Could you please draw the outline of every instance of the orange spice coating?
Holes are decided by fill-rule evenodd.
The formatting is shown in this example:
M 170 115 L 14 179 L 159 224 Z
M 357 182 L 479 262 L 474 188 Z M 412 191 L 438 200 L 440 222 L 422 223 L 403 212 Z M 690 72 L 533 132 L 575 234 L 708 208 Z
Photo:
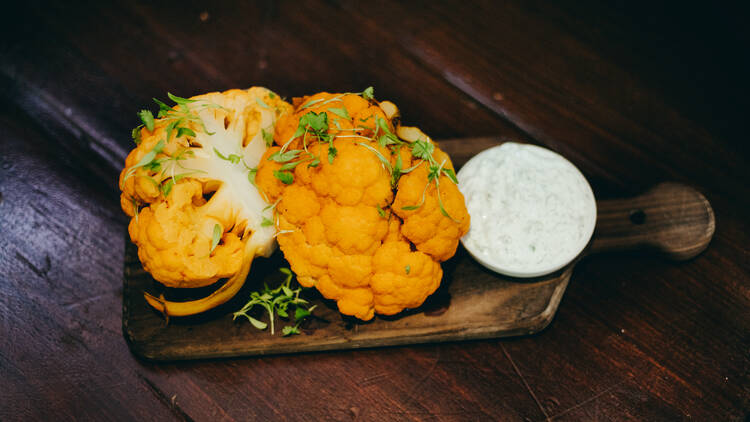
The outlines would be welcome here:
M 453 256 L 460 237 L 468 231 L 469 216 L 459 189 L 445 176 L 439 177 L 441 201 L 450 218 L 440 212 L 435 183 L 428 184 L 428 163 L 414 158 L 407 143 L 397 148 L 389 148 L 378 143 L 376 137 L 384 132 L 376 124 L 381 118 L 392 132 L 393 123 L 378 105 L 356 94 L 320 93 L 312 96 L 294 99 L 295 112 L 282 117 L 277 123 L 274 138 L 277 147 L 270 148 L 261 160 L 255 180 L 258 187 L 276 207 L 277 241 L 302 286 L 315 286 L 323 296 L 336 301 L 341 313 L 365 320 L 372 319 L 375 313 L 389 315 L 420 306 L 439 286 L 442 276 L 441 262 Z M 324 142 L 309 132 L 299 136 L 300 119 L 310 112 L 326 113 L 331 144 Z M 298 165 L 292 171 L 293 181 L 286 185 L 275 174 L 284 164 L 270 159 L 280 150 L 301 151 Z M 402 170 L 418 164 L 410 173 L 404 174 L 394 187 L 392 172 L 399 156 Z M 452 169 L 450 159 L 436 147 L 432 157 L 446 159 L 445 168 Z M 406 211 L 401 208 L 419 203 L 424 191 L 425 201 L 417 210 Z M 331 163 L 328 156 L 329 146 L 337 152 Z M 389 163 L 384 164 L 376 152 Z

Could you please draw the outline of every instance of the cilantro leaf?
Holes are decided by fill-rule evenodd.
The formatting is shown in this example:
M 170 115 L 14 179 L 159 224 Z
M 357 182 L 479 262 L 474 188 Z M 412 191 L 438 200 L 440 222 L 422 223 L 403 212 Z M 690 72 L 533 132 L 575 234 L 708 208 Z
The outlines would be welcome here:
M 329 129 L 328 122 L 328 116 L 325 112 L 317 113 L 310 111 L 301 117 L 300 120 L 299 125 L 303 127 L 309 126 L 312 131 L 318 135 L 323 132 L 325 132 Z
M 161 188 L 162 192 L 165 197 L 169 195 L 175 182 L 174 180 L 170 178 L 166 182 Z
M 185 127 L 178 127 L 177 137 L 181 137 L 186 135 L 194 137 L 196 136 L 196 134 L 192 129 Z
M 301 151 L 302 150 L 293 150 L 282 152 L 279 150 L 272 154 L 268 159 L 270 161 L 281 162 L 279 163 L 287 162 L 296 158 Z
M 401 156 L 400 151 L 397 151 L 396 154 L 397 155 L 395 163 L 392 170 L 392 185 L 394 188 L 397 184 L 401 175 L 402 171 L 403 162 Z
M 157 115 L 158 118 L 161 118 L 167 115 L 167 113 L 171 111 L 175 111 L 174 109 L 163 102 L 153 97 L 153 101 L 159 106 L 159 111 Z
M 332 146 L 329 146 L 328 151 L 328 158 L 329 164 L 333 164 L 334 159 L 337 155 L 338 152 L 336 148 Z
M 240 162 L 241 158 L 239 155 L 235 154 L 230 154 L 229 156 L 225 156 L 219 151 L 214 147 L 213 148 L 214 152 L 218 155 L 217 156 L 223 160 L 231 162 L 233 164 L 237 164 Z
M 267 328 L 268 324 L 258 320 L 248 315 L 243 315 L 247 317 L 247 318 L 254 327 L 260 330 L 263 330 Z
M 138 126 L 132 130 L 131 135 L 135 144 L 140 146 L 141 138 L 141 130 L 143 127 L 143 125 Z
M 453 169 L 444 168 L 443 170 L 442 168 L 443 173 L 455 184 L 458 184 L 458 181 L 455 173 Z
M 212 253 L 217 246 L 220 240 L 223 233 L 222 227 L 217 223 L 213 229 L 211 246 L 210 251 Z
M 323 98 L 318 98 L 320 99 L 311 100 L 299 108 L 302 109 L 307 108 L 324 100 Z
M 434 146 L 431 142 L 422 140 L 418 140 L 412 144 L 412 155 L 418 158 L 428 161 L 432 161 L 432 155 L 434 150 Z
M 138 168 L 145 167 L 151 165 L 154 161 L 156 155 L 162 151 L 166 144 L 164 140 L 162 139 L 147 153 L 141 158 L 138 163 L 129 169 L 124 178 L 123 182 L 133 175 Z
M 295 321 L 298 321 L 307 317 L 311 315 L 311 312 L 307 309 L 305 309 L 301 307 L 297 307 L 295 311 Z
M 387 134 L 391 133 L 391 131 L 387 124 L 387 122 L 381 117 L 376 117 L 376 123 L 377 125 L 383 132 Z
M 376 208 L 378 213 L 381 218 L 386 218 L 386 214 L 384 210 L 379 206 L 381 205 L 377 205 Z
M 366 88 L 361 94 L 364 99 L 369 101 L 374 99 L 374 89 L 371 85 L 370 87 Z
M 246 317 L 256 329 L 263 330 L 270 324 L 270 332 L 274 336 L 274 322 L 277 316 L 284 319 L 289 319 L 291 308 L 294 307 L 294 318 L 295 324 L 282 328 L 282 335 L 286 336 L 300 333 L 299 327 L 306 318 L 310 317 L 316 306 L 310 306 L 308 301 L 299 297 L 303 287 L 292 288 L 291 283 L 293 275 L 289 268 L 282 268 L 278 270 L 287 276 L 278 288 L 271 289 L 266 283 L 261 291 L 250 292 L 250 299 L 242 309 L 233 314 L 234 319 L 240 316 Z M 263 322 L 251 316 L 250 312 L 256 305 L 261 307 L 268 313 L 269 323 Z
M 298 162 L 290 162 L 283 164 L 280 168 L 281 171 L 293 170 L 299 163 L 300 165 L 300 161 L 296 161 Z
M 299 330 L 297 326 L 286 326 L 282 328 L 282 333 L 284 336 L 288 336 L 294 334 L 300 334 Z
M 419 208 L 424 204 L 426 196 L 426 191 L 429 186 L 429 182 L 428 182 L 423 190 L 421 201 L 417 204 L 416 205 L 404 206 L 400 209 L 410 211 L 415 210 Z
M 428 172 L 428 183 L 438 178 L 440 171 L 440 167 L 436 165 L 431 165 Z
M 195 102 L 198 100 L 193 100 L 176 96 L 168 92 L 167 94 L 170 99 L 176 103 L 180 105 L 183 105 Z
M 154 129 L 154 117 L 151 111 L 149 110 L 141 110 L 138 114 L 138 115 L 146 128 L 151 133 Z
M 182 119 L 178 119 L 180 120 L 173 120 L 167 125 L 166 130 L 166 137 L 168 141 L 171 139 L 171 136 L 174 130 L 178 125 L 182 123 Z
M 272 146 L 274 141 L 272 132 L 269 132 L 264 129 L 261 129 L 262 137 L 267 147 L 271 147 Z
M 273 172 L 274 176 L 285 184 L 289 184 L 293 183 L 294 179 L 294 178 L 293 174 L 287 171 L 279 171 L 277 170 Z
M 351 118 L 346 108 L 342 107 L 338 108 L 329 108 L 327 111 L 332 113 L 338 116 L 348 120 L 351 119 Z M 336 123 L 338 123 L 337 120 Z

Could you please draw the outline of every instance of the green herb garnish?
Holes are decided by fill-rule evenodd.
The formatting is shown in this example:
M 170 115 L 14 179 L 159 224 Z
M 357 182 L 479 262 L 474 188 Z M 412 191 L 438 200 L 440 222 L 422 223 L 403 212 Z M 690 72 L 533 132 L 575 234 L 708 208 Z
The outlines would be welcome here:
M 458 183 L 455 173 L 452 169 L 444 168 L 446 160 L 443 160 L 439 165 L 433 156 L 435 146 L 430 142 L 425 140 L 418 140 L 411 144 L 412 155 L 428 163 L 429 167 L 428 174 L 428 180 L 422 195 L 420 204 L 402 207 L 403 210 L 414 210 L 420 208 L 424 202 L 426 190 L 431 182 L 435 183 L 439 208 L 442 215 L 456 222 L 459 222 L 452 218 L 443 205 L 440 190 L 440 175 L 443 174 L 452 182 L 456 184 Z M 412 171 L 414 167 L 405 172 Z
M 330 108 L 325 111 L 327 111 L 332 113 L 338 116 L 348 120 L 351 119 L 346 108 L 342 107 L 338 108 Z M 338 123 L 338 121 L 335 122 Z
M 235 154 L 231 154 L 227 156 L 224 155 L 214 147 L 213 149 L 217 156 L 223 160 L 231 162 L 233 164 L 237 164 L 241 161 L 242 157 L 239 155 Z
M 270 156 L 269 156 L 268 160 L 277 162 L 282 163 L 290 161 L 296 158 L 300 154 L 301 150 L 292 150 L 283 152 L 280 150 L 274 153 Z
M 267 147 L 271 147 L 272 146 L 274 141 L 273 137 L 273 133 L 264 129 L 261 129 L 262 137 Z
M 309 318 L 317 305 L 311 306 L 307 300 L 300 298 L 303 287 L 292 288 L 291 283 L 293 276 L 292 272 L 287 268 L 282 268 L 278 270 L 287 276 L 278 288 L 272 289 L 265 285 L 261 291 L 255 291 L 250 294 L 250 299 L 243 308 L 233 314 L 233 319 L 242 316 L 246 317 L 254 327 L 260 330 L 266 329 L 270 323 L 270 334 L 275 335 L 275 319 L 277 314 L 280 318 L 289 319 L 290 306 L 294 308 L 294 324 L 282 327 L 282 335 L 287 336 L 300 333 L 299 327 L 305 319 Z M 251 312 L 256 305 L 260 306 L 268 315 L 269 323 L 265 323 L 250 315 Z
M 277 170 L 273 172 L 274 176 L 282 182 L 287 185 L 293 183 L 294 179 L 294 177 L 292 173 L 288 171 L 279 171 Z
M 154 129 L 154 117 L 151 111 L 149 110 L 141 110 L 138 114 L 138 115 L 146 128 L 151 133 Z
M 217 223 L 214 227 L 213 229 L 211 247 L 210 252 L 213 252 L 214 250 L 217 246 L 221 238 L 223 231 L 221 226 Z
M 364 99 L 369 101 L 374 99 L 374 88 L 371 86 L 367 88 L 360 94 Z
M 123 182 L 133 175 L 138 168 L 155 165 L 155 159 L 157 155 L 162 151 L 166 144 L 165 140 L 160 140 L 152 149 L 142 157 L 137 164 L 130 168 L 123 179 Z
M 255 180 L 257 173 L 258 169 L 256 168 L 250 168 L 248 171 L 248 180 L 252 185 L 257 187 Z

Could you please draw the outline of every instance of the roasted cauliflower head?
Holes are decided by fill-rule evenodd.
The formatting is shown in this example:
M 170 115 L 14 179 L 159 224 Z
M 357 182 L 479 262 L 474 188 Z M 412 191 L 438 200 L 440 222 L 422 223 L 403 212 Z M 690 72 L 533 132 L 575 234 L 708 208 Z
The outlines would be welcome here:
M 254 181 L 257 164 L 272 142 L 276 122 L 292 112 L 292 106 L 267 89 L 255 87 L 247 90 L 232 90 L 221 93 L 211 93 L 187 99 L 169 95 L 176 105 L 171 107 L 157 100 L 160 110 L 155 119 L 149 111 L 139 113 L 144 124 L 135 129 L 133 135 L 138 146 L 128 155 L 119 179 L 122 208 L 131 218 L 128 228 L 131 239 L 138 247 L 138 255 L 144 267 L 158 281 L 169 287 L 192 288 L 210 285 L 222 279 L 229 280 L 207 298 L 188 302 L 172 302 L 146 294 L 146 298 L 151 305 L 168 315 L 181 316 L 202 312 L 227 301 L 242 287 L 255 256 L 269 256 L 275 248 L 275 229 L 268 203 L 255 186 Z
M 259 163 L 256 179 L 257 186 L 273 206 L 278 243 L 301 285 L 315 286 L 325 298 L 335 300 L 341 313 L 365 320 L 372 319 L 375 313 L 390 315 L 419 306 L 439 287 L 442 276 L 441 263 L 454 255 L 460 237 L 468 231 L 470 220 L 450 159 L 419 129 L 399 125 L 398 109 L 390 102 L 375 102 L 370 89 L 358 94 L 340 94 L 320 93 L 312 96 L 294 99 L 294 111 L 280 117 L 274 133 L 275 146 L 266 151 Z

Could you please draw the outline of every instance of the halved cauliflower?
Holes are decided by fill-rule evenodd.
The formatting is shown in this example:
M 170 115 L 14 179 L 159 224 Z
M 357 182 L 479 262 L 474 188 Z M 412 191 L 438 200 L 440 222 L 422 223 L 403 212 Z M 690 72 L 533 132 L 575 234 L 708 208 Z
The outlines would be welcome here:
M 232 90 L 221 93 L 211 93 L 186 99 L 169 95 L 178 105 L 170 107 L 158 101 L 160 110 L 156 120 L 148 110 L 140 113 L 144 124 L 133 132 L 138 145 L 128 156 L 120 177 L 122 209 L 132 218 L 128 228 L 131 239 L 138 247 L 139 257 L 144 267 L 158 281 L 169 287 L 192 288 L 209 285 L 228 277 L 227 282 L 208 297 L 190 302 L 172 302 L 146 294 L 147 302 L 168 315 L 181 316 L 199 313 L 223 303 L 230 299 L 243 285 L 255 256 L 270 256 L 275 247 L 272 213 L 268 203 L 254 185 L 256 167 L 271 142 L 276 122 L 292 111 L 291 106 L 266 88 L 255 87 L 247 90 Z
M 360 94 L 321 94 L 294 99 L 295 111 L 279 118 L 274 137 L 277 146 L 268 149 L 260 162 L 256 179 L 258 186 L 275 206 L 275 222 L 278 228 L 278 243 L 302 286 L 316 286 L 324 297 L 335 300 L 341 313 L 365 320 L 373 319 L 374 313 L 389 315 L 420 306 L 439 286 L 442 276 L 441 262 L 455 254 L 459 238 L 469 230 L 469 217 L 449 159 L 429 138 L 416 128 L 403 127 L 398 124 L 398 109 L 390 102 L 376 103 L 369 89 Z

